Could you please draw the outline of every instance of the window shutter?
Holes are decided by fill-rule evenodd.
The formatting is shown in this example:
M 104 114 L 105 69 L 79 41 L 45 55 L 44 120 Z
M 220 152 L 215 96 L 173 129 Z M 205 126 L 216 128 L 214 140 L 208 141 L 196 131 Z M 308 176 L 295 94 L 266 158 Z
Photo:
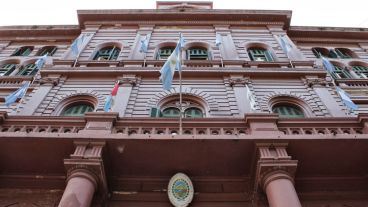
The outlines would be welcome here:
M 336 50 L 331 49 L 330 51 L 329 49 L 329 57 L 332 58 L 338 58 L 338 56 L 335 51 Z

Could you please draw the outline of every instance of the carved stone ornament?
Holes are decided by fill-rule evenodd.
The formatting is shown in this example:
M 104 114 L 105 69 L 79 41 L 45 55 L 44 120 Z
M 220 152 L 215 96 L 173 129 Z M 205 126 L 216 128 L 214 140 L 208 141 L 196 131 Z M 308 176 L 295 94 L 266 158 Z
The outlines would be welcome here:
M 229 80 L 230 86 L 234 87 L 235 86 L 246 86 L 244 85 L 249 83 L 249 80 L 245 78 L 230 78 Z
M 45 78 L 41 78 L 39 82 L 40 82 L 41 85 L 46 84 L 52 84 L 54 86 L 58 85 L 60 78 L 50 77 L 43 77 Z
M 137 78 L 134 76 L 126 76 L 128 77 L 123 77 L 119 79 L 120 84 L 124 85 L 128 85 L 135 86 L 137 82 Z
M 315 78 L 313 79 L 308 79 L 306 80 L 309 87 L 313 87 L 314 85 L 325 86 L 327 85 L 327 83 L 325 79 L 319 78 Z
M 189 205 L 192 202 L 194 194 L 194 188 L 192 183 L 189 177 L 183 173 L 176 173 L 170 180 L 168 186 L 168 191 L 167 189 L 169 199 L 173 206 L 178 207 L 185 207 Z

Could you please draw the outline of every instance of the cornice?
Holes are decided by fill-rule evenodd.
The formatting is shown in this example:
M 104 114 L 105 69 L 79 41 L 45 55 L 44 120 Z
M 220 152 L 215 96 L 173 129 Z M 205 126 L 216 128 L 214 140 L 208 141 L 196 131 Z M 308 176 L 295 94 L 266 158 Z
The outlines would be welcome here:
M 159 23 L 173 24 L 177 25 L 183 22 L 201 23 L 206 21 L 207 25 L 210 22 L 214 22 L 214 24 L 229 24 L 229 22 L 237 23 L 252 22 L 263 22 L 268 24 L 276 22 L 285 26 L 285 28 L 289 28 L 291 17 L 291 11 L 271 10 L 212 10 L 190 9 L 159 9 L 155 10 L 78 10 L 78 22 L 83 29 L 86 24 L 100 22 L 104 22 L 108 23 L 125 21 L 123 23 L 136 22 L 148 22 L 151 24 L 156 22 Z
M 294 39 L 297 38 L 306 38 L 311 39 L 316 38 L 337 39 L 339 38 L 348 40 L 349 41 L 360 39 L 366 40 L 368 37 L 368 28 L 360 28 L 338 27 L 311 27 L 295 26 L 291 26 L 287 32 L 287 33 L 290 37 Z
M 59 39 L 63 40 L 68 39 L 73 39 L 80 34 L 81 31 L 78 25 L 47 25 L 43 26 L 39 25 L 34 25 L 32 26 L 4 26 L 0 27 L 0 40 L 6 39 L 7 40 L 20 40 L 17 38 L 26 38 L 26 40 L 51 39 Z

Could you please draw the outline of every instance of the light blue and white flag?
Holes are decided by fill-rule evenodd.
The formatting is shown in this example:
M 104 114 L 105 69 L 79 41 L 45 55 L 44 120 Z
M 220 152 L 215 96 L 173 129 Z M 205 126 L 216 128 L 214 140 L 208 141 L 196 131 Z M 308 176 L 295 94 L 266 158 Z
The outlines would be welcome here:
M 113 103 L 113 100 L 112 95 L 108 95 L 110 96 L 107 96 L 105 101 L 104 110 L 105 112 L 109 112 Z
M 342 89 L 341 88 L 336 86 L 336 90 L 341 98 L 342 98 L 343 103 L 349 108 L 355 110 L 359 109 L 358 108 L 358 106 L 351 100 L 349 95 Z
M 217 47 L 222 44 L 222 36 L 218 33 L 216 33 L 216 37 L 215 44 Z
M 85 40 L 85 34 L 81 34 L 78 38 L 74 40 L 74 41 L 71 45 L 71 49 L 73 54 L 75 55 L 79 55 L 81 49 Z
M 160 81 L 162 82 L 164 90 L 170 90 L 172 85 L 172 82 L 175 71 L 176 70 L 180 71 L 181 69 L 181 52 L 180 52 L 184 45 L 184 38 L 180 34 L 180 38 L 174 50 L 170 56 L 168 58 L 164 64 L 160 71 L 161 76 L 160 77 Z
M 289 52 L 292 50 L 292 46 L 285 38 L 285 36 L 279 36 L 280 41 L 281 45 L 281 47 L 287 56 L 289 56 Z
M 320 57 L 322 58 L 322 62 L 325 69 L 331 74 L 335 71 L 335 66 L 327 59 L 321 55 Z
M 46 62 L 47 58 L 47 54 L 45 54 L 45 55 L 36 60 L 35 64 L 38 70 L 39 70 L 43 67 Z
M 5 97 L 5 105 L 8 107 L 15 102 L 18 98 L 22 98 L 25 95 L 28 88 L 31 82 L 30 81 L 26 81 L 19 89 L 9 95 Z
M 148 35 L 146 35 L 145 39 L 141 40 L 141 44 L 139 52 L 143 53 L 147 53 L 148 49 Z

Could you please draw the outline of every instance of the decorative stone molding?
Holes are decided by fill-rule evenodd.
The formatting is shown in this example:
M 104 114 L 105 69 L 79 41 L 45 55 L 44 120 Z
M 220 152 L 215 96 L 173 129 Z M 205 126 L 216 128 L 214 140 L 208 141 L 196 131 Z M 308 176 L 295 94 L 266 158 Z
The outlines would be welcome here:
M 8 116 L 8 115 L 6 111 L 0 111 L 0 123 L 3 123 Z
M 358 116 L 358 120 L 361 124 L 363 127 L 363 134 L 368 134 L 368 113 L 359 113 Z
M 322 78 L 310 77 L 306 77 L 306 83 L 308 86 L 309 87 L 317 87 L 326 86 L 328 84 L 326 80 Z
M 273 113 L 271 114 L 262 114 L 256 113 L 258 114 L 245 114 L 245 121 L 247 126 L 248 124 L 249 128 L 250 134 L 255 135 L 273 135 L 271 136 L 278 135 L 282 135 L 282 132 L 278 130 L 277 124 L 276 124 L 278 120 L 278 114 Z
M 118 118 L 118 113 L 116 112 L 86 112 L 85 115 L 86 125 L 85 129 L 80 131 L 80 133 L 111 133 L 114 124 Z
M 229 83 L 231 87 L 244 87 L 245 85 L 250 83 L 250 82 L 249 78 L 246 78 L 242 76 L 231 76 L 229 79 Z
M 276 179 L 285 178 L 293 182 L 297 166 L 298 160 L 292 160 L 288 154 L 286 150 L 287 144 L 285 143 L 261 143 L 256 145 L 257 149 L 258 159 L 257 164 L 255 184 L 255 189 L 257 189 L 261 186 L 264 191 L 268 183 Z
M 44 77 L 39 80 L 40 85 L 50 85 L 50 84 L 54 86 L 57 86 L 59 84 L 60 78 L 61 77 Z
M 102 152 L 104 145 L 105 147 L 105 142 L 86 142 L 83 141 L 79 142 L 74 142 L 75 146 L 75 150 L 73 154 L 70 155 L 70 159 L 64 159 L 64 164 L 67 171 L 67 182 L 74 177 L 82 177 L 87 179 L 91 181 L 95 186 L 96 191 L 106 197 L 108 190 L 106 176 L 102 156 Z
M 131 74 L 125 74 L 127 75 L 123 75 L 123 76 L 118 78 L 118 81 L 119 79 L 121 85 L 126 86 L 135 86 L 137 84 L 138 80 L 136 76 L 137 75 Z

